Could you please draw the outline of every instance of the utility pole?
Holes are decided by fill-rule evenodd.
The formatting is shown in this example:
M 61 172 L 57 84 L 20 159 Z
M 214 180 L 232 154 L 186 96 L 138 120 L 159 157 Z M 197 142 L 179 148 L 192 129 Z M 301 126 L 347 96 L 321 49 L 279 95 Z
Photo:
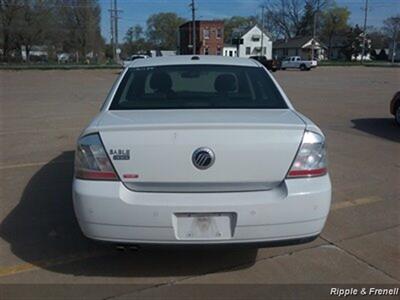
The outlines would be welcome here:
M 261 28 L 262 26 L 261 31 L 261 55 L 259 56 L 263 56 L 264 55 L 263 50 L 263 42 L 264 30 L 263 32 L 264 28 L 264 6 L 262 6 L 262 13 L 261 20 L 262 18 L 261 24 Z
M 109 9 L 110 13 L 110 20 L 111 38 L 111 42 L 113 50 L 113 58 L 115 62 L 119 62 L 118 43 L 118 19 L 120 18 L 118 15 L 119 12 L 122 12 L 122 10 L 118 10 L 117 5 L 117 0 L 110 0 L 111 8 Z
M 320 6 L 320 0 L 318 0 L 317 3 L 317 9 L 315 13 L 314 14 L 313 31 L 313 37 L 312 48 L 312 52 L 311 59 L 314 60 L 315 45 L 315 41 L 317 33 L 317 28 L 318 18 Z
M 362 52 L 361 63 L 363 63 L 365 54 L 366 52 L 365 46 L 366 42 L 366 31 L 367 25 L 368 7 L 368 0 L 365 0 L 365 9 L 364 7 L 365 13 L 364 20 L 363 37 Z
M 193 53 L 195 56 L 196 52 L 196 28 L 195 13 L 196 7 L 195 9 L 195 4 L 194 0 L 192 0 L 190 5 L 192 10 L 192 39 Z
M 392 59 L 392 64 L 394 64 L 395 60 L 396 52 L 397 40 L 396 42 L 398 33 L 398 28 L 396 25 L 396 27 L 393 38 L 393 42 Z
M 119 13 L 117 6 L 117 0 L 114 0 L 114 28 L 115 42 L 115 46 L 116 50 L 115 51 L 116 60 L 118 63 L 119 59 L 119 53 L 117 52 L 119 48 L 118 37 L 118 18 L 119 20 L 118 11 Z
M 116 60 L 116 52 L 114 38 L 114 11 L 113 0 L 110 0 L 110 10 L 109 8 L 110 16 L 110 42 L 112 47 L 113 59 L 115 62 Z

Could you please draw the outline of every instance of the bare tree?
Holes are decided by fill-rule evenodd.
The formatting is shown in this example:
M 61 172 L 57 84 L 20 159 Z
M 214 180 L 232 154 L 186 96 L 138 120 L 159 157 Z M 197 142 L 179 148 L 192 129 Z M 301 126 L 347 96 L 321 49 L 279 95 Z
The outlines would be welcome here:
M 51 21 L 54 7 L 52 2 L 49 0 L 38 0 L 34 1 L 28 0 L 24 0 L 21 8 L 18 13 L 18 17 L 14 24 L 16 28 L 15 33 L 16 42 L 19 49 L 23 46 L 25 50 L 27 63 L 29 62 L 32 46 L 37 45 L 43 45 L 47 37 L 48 29 L 52 27 Z
M 76 56 L 76 61 L 83 61 L 90 53 L 95 58 L 99 55 L 99 50 L 104 44 L 100 30 L 100 8 L 98 2 L 95 0 L 59 0 L 58 7 L 59 7 L 58 18 L 59 34 L 63 36 L 60 42 L 64 51 L 71 52 L 75 52 Z
M 330 5 L 333 2 L 330 0 L 270 0 L 264 2 L 266 26 L 273 35 L 277 37 L 291 38 L 303 34 L 308 33 L 308 28 L 313 21 L 313 15 L 317 12 L 317 8 L 322 9 Z
M 246 29 L 258 23 L 258 21 L 256 17 L 251 16 L 247 17 L 239 16 L 233 16 L 224 20 L 224 39 L 225 43 L 232 43 L 233 33 L 236 30 L 240 31 L 244 29 Z
M 391 17 L 384 20 L 384 25 L 383 30 L 392 41 L 392 48 L 393 46 L 392 53 L 392 63 L 394 62 L 396 55 L 397 42 L 399 42 L 400 36 L 400 15 L 396 15 L 396 16 Z
M 16 48 L 15 41 L 15 33 L 17 16 L 22 8 L 23 4 L 21 0 L 0 0 L 0 30 L 2 51 L 2 55 L 5 60 L 9 60 L 11 51 Z

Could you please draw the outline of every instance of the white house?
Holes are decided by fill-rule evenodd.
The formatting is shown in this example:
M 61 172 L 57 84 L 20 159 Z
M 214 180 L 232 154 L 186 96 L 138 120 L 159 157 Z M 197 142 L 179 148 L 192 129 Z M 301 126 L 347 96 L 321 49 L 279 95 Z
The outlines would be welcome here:
M 307 60 L 313 58 L 319 60 L 323 60 L 325 57 L 326 46 L 317 40 L 309 36 L 299 36 L 290 39 L 284 40 L 279 40 L 275 42 L 273 51 L 274 57 L 280 59 L 289 56 L 299 56 Z M 314 50 L 314 53 L 311 52 Z
M 233 45 L 224 45 L 223 50 L 223 56 L 237 56 L 237 46 Z
M 223 49 L 223 56 L 236 56 L 243 57 L 258 56 L 262 55 L 267 57 L 267 59 L 272 59 L 272 43 L 271 38 L 264 30 L 264 32 L 256 25 L 255 25 L 240 35 L 239 42 L 239 46 L 233 45 L 225 45 Z

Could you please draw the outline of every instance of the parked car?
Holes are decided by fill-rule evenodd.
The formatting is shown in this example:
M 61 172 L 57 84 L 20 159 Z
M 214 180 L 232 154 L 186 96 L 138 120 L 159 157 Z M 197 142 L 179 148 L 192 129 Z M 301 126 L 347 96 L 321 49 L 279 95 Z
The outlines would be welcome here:
M 59 53 L 61 54 L 57 54 L 57 59 L 59 64 L 62 63 L 66 63 L 71 62 L 71 55 L 68 53 Z
M 314 123 L 294 109 L 287 97 L 270 74 L 251 59 L 215 56 L 176 56 L 138 59 L 123 71 L 105 101 L 99 114 L 83 132 L 77 142 L 73 188 L 73 203 L 78 222 L 85 236 L 97 240 L 119 243 L 146 244 L 204 245 L 217 244 L 253 244 L 258 245 L 303 243 L 315 239 L 323 228 L 328 215 L 331 199 L 331 183 L 327 168 L 324 135 Z
M 308 70 L 317 66 L 317 61 L 315 60 L 304 60 L 299 56 L 291 56 L 282 60 L 281 65 L 281 69 L 283 70 L 291 68 L 299 69 L 303 71 Z
M 400 91 L 398 91 L 393 97 L 390 104 L 390 110 L 391 114 L 395 116 L 395 120 L 398 125 L 400 125 Z
M 274 72 L 279 69 L 278 65 L 278 61 L 276 60 L 271 59 L 267 59 L 266 56 L 251 56 L 248 58 L 253 59 L 258 61 L 269 70 L 270 70 Z
M 148 58 L 148 56 L 146 55 L 134 55 L 130 56 L 127 60 L 122 61 L 122 66 L 125 68 L 129 66 L 133 61 L 137 59 L 141 59 Z

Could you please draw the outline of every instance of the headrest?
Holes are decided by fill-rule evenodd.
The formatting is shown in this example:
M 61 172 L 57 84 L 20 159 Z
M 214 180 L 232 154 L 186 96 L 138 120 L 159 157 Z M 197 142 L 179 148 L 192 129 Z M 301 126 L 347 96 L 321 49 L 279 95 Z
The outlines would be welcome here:
M 162 72 L 156 72 L 152 74 L 150 81 L 150 88 L 159 92 L 166 92 L 170 91 L 172 86 L 172 82 L 171 78 L 168 73 Z
M 214 87 L 217 92 L 231 92 L 236 90 L 237 89 L 236 80 L 235 76 L 231 74 L 220 74 L 222 75 L 218 75 L 214 83 Z

